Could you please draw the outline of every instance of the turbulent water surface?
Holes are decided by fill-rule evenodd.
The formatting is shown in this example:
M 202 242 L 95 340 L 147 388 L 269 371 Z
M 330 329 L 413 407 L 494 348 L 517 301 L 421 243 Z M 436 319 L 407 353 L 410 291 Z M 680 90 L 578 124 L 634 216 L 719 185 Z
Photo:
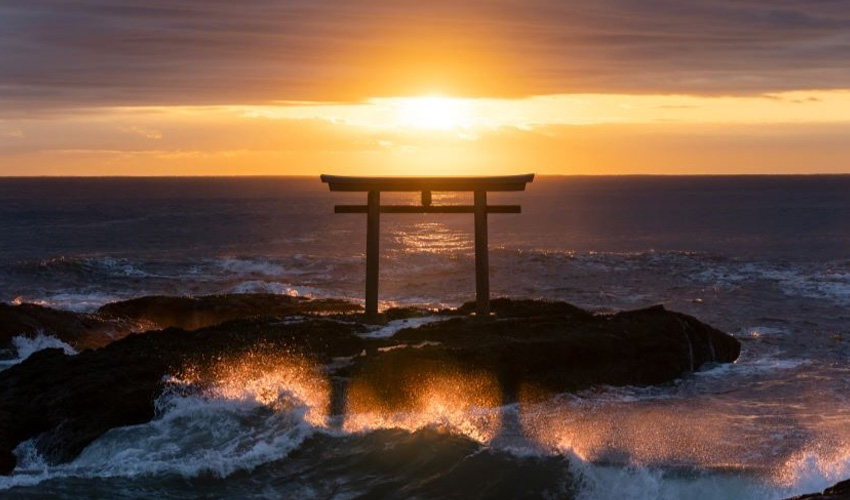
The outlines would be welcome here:
M 159 399 L 159 417 L 146 425 L 110 430 L 68 465 L 47 466 L 28 442 L 15 450 L 21 462 L 14 475 L 0 478 L 0 496 L 11 498 L 282 498 L 541 497 L 593 499 L 774 499 L 819 489 L 850 476 L 850 327 L 850 176 L 812 177 L 707 177 L 539 178 L 523 193 L 490 197 L 497 202 L 521 202 L 524 215 L 491 215 L 491 281 L 494 295 L 562 300 L 600 311 L 665 304 L 734 334 L 744 345 L 739 362 L 710 368 L 659 388 L 601 388 L 539 402 L 490 408 L 476 381 L 446 380 L 423 389 L 431 401 L 421 412 L 384 418 L 354 411 L 334 423 L 315 413 L 322 402 L 322 386 L 320 368 L 286 367 L 274 377 L 259 380 L 241 372 L 212 392 L 187 396 L 184 391 L 168 391 Z M 0 179 L 0 301 L 33 302 L 76 311 L 89 311 L 107 302 L 144 295 L 265 292 L 358 299 L 362 292 L 366 224 L 362 215 L 333 215 L 333 203 L 354 203 L 365 196 L 331 194 L 315 179 Z M 396 215 L 382 218 L 381 305 L 458 305 L 473 292 L 472 221 L 468 216 Z M 17 339 L 20 357 L 58 342 L 54 338 Z M 435 194 L 434 203 L 463 203 L 463 196 Z

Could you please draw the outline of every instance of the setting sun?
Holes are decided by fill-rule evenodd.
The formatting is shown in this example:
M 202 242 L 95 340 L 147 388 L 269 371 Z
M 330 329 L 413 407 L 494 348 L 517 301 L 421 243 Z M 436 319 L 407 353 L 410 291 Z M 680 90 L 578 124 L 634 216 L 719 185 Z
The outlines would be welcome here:
M 464 125 L 469 119 L 469 105 L 464 99 L 435 96 L 419 97 L 401 98 L 394 101 L 398 114 L 398 119 L 401 124 L 412 127 L 448 130 Z

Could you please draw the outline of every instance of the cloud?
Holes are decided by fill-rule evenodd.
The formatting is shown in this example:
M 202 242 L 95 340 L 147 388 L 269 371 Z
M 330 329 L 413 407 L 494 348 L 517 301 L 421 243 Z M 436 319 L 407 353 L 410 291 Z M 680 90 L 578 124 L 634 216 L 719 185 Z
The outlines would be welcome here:
M 534 127 L 504 126 L 474 129 L 460 133 L 442 130 L 378 129 L 317 119 L 279 119 L 251 118 L 235 111 L 178 112 L 176 118 L 164 121 L 156 110 L 106 116 L 99 114 L 27 122 L 25 140 L 0 137 L 0 175 L 173 175 L 318 174 L 322 172 L 382 175 L 405 173 L 514 173 L 528 169 L 538 173 L 559 174 L 791 173 L 846 172 L 846 159 L 850 154 L 850 123 L 633 123 L 574 125 L 545 123 Z M 156 141 L 121 131 L 133 127 L 161 129 L 162 138 Z
M 511 96 L 582 92 L 760 93 L 796 89 L 850 88 L 850 3 L 842 0 L 799 1 L 793 0 L 496 0 L 405 2 L 330 0 L 143 0 L 0 0 L 0 106 L 7 114 L 47 107 L 192 104 L 255 104 L 286 100 L 350 101 L 375 96 L 415 94 L 435 90 L 464 95 Z
M 125 133 L 130 134 L 136 135 L 147 139 L 154 140 L 158 140 L 162 139 L 163 135 L 159 130 L 149 128 L 134 126 L 129 127 L 121 127 L 120 130 Z

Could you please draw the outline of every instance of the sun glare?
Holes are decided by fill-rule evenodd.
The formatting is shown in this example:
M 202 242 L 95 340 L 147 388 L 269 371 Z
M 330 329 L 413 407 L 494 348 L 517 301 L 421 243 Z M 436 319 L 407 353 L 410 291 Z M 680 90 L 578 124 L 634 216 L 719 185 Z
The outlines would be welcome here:
M 449 130 L 464 125 L 468 120 L 469 116 L 468 104 L 463 99 L 434 96 L 425 97 L 398 98 L 396 106 L 400 123 L 406 126 L 431 129 Z

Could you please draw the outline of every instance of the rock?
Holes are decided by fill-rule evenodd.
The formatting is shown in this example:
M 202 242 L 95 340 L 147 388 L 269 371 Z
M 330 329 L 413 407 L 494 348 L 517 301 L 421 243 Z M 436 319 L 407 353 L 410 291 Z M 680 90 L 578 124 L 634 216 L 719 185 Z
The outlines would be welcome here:
M 113 341 L 116 335 L 123 336 L 122 332 L 131 328 L 125 322 L 116 320 L 106 320 L 94 315 L 57 310 L 33 304 L 10 305 L 0 303 L 0 349 L 9 349 L 11 338 L 21 335 L 32 336 L 42 334 L 55 336 L 78 350 L 101 347 Z
M 349 369 L 351 378 L 364 385 L 386 405 L 404 405 L 416 397 L 416 380 L 440 377 L 444 373 L 451 372 L 480 379 L 479 373 L 492 374 L 498 384 L 502 403 L 515 402 L 522 390 L 530 398 L 529 390 L 542 397 L 552 393 L 580 390 L 593 385 L 648 385 L 668 382 L 711 362 L 733 362 L 740 354 L 740 344 L 734 338 L 687 315 L 667 311 L 661 306 L 607 316 L 595 315 L 565 303 L 530 301 L 513 301 L 503 299 L 493 301 L 492 307 L 497 319 L 491 322 L 478 322 L 469 318 L 458 318 L 398 332 L 393 340 L 422 347 L 386 350 L 364 357 Z
M 17 460 L 13 453 L 8 449 L 0 449 L 0 475 L 10 475 L 13 471 L 17 463 Z
M 284 317 L 296 315 L 326 315 L 359 312 L 363 307 L 347 301 L 331 299 L 319 300 L 270 294 L 234 294 L 193 297 L 177 297 L 151 296 L 108 304 L 91 314 L 64 311 L 27 303 L 15 306 L 0 303 L 0 350 L 11 350 L 11 338 L 20 335 L 33 336 L 37 334 L 52 335 L 67 343 L 77 350 L 102 347 L 131 333 L 162 328 L 177 327 L 189 330 L 222 323 L 229 320 L 259 317 Z
M 11 437 L 9 433 L 10 427 L 9 428 L 10 416 L 8 412 L 0 411 L 0 475 L 9 475 L 16 466 L 17 460 L 11 450 L 14 448 Z
M 222 323 L 226 321 L 256 317 L 279 317 L 309 314 L 355 313 L 363 308 L 351 302 L 334 299 L 313 300 L 305 297 L 297 297 L 275 294 L 231 294 L 187 297 L 150 296 L 108 304 L 98 310 L 99 314 L 107 317 L 133 320 L 147 324 L 151 328 L 177 327 L 189 330 Z
M 150 421 L 155 415 L 154 402 L 163 389 L 163 377 L 169 374 L 178 374 L 187 366 L 209 367 L 222 359 L 234 359 L 256 350 L 313 356 L 318 362 L 326 362 L 336 355 L 354 355 L 364 348 L 362 339 L 351 333 L 356 325 L 343 325 L 334 321 L 319 319 L 297 324 L 271 324 L 267 321 L 242 321 L 202 330 L 186 331 L 175 328 L 132 335 L 100 349 L 86 351 L 71 357 L 59 349 L 46 349 L 35 354 L 23 362 L 0 373 L 0 412 L 7 412 L 8 449 L 23 441 L 38 436 L 37 448 L 50 462 L 64 462 L 73 458 L 90 442 L 111 428 Z
M 47 349 L 0 373 L 0 471 L 8 472 L 10 451 L 22 441 L 34 438 L 39 452 L 52 464 L 72 460 L 85 446 L 111 428 L 147 422 L 155 417 L 155 402 L 167 386 L 163 379 L 169 375 L 182 375 L 199 389 L 215 382 L 222 372 L 272 370 L 278 365 L 296 359 L 300 376 L 308 375 L 331 392 L 327 410 L 341 412 L 365 396 L 385 409 L 407 408 L 425 385 L 439 379 L 450 385 L 461 381 L 475 391 L 490 394 L 479 403 L 497 406 L 524 398 L 584 388 L 597 384 L 642 385 L 669 382 L 708 363 L 735 361 L 741 345 L 732 337 L 690 317 L 658 307 L 610 315 L 595 315 L 565 303 L 493 300 L 494 319 L 483 321 L 462 313 L 472 306 L 442 312 L 447 320 L 402 330 L 387 340 L 360 337 L 367 329 L 355 314 L 326 317 L 286 318 L 286 314 L 355 310 L 351 303 L 259 296 L 219 296 L 196 299 L 154 297 L 107 306 L 99 314 L 104 317 L 182 324 L 187 327 L 234 317 L 243 318 L 191 330 L 172 327 L 128 336 L 104 347 L 69 356 L 58 349 Z M 388 311 L 387 317 L 399 318 L 420 315 L 422 310 Z M 176 312 L 184 311 L 192 318 L 183 320 Z M 270 310 L 261 307 L 267 300 Z
M 821 493 L 815 493 L 798 496 L 787 500 L 850 500 L 850 479 L 838 483 L 828 488 Z

